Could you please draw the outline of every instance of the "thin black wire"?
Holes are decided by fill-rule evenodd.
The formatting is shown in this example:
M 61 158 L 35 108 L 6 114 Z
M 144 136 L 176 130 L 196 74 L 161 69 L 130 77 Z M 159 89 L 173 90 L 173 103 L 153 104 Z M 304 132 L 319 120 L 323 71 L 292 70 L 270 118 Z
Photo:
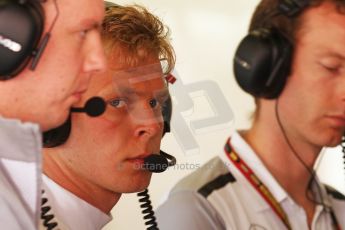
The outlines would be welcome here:
M 304 167 L 308 172 L 310 174 L 310 178 L 305 193 L 307 199 L 315 204 L 319 204 L 323 206 L 326 210 L 328 210 L 327 206 L 324 203 L 323 197 L 321 191 L 320 185 L 319 184 L 317 180 L 316 182 L 316 171 L 309 168 L 297 152 L 291 143 L 286 133 L 281 121 L 278 110 L 278 103 L 279 99 L 277 99 L 275 105 L 275 112 L 278 123 L 281 130 L 283 134 L 285 140 L 294 155 L 298 160 Z M 321 200 L 321 202 L 317 201 L 314 197 L 310 197 L 309 193 L 311 189 L 312 183 L 315 181 L 316 186 L 319 194 L 318 194 Z
M 344 170 L 345 173 L 345 133 L 342 138 L 341 144 L 343 155 Z

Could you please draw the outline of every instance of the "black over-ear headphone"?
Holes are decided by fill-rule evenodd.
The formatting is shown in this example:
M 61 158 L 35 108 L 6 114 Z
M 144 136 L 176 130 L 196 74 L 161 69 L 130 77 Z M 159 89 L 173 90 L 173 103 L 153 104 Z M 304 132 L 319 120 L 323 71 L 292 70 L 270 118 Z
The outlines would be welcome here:
M 276 28 L 259 28 L 250 32 L 240 43 L 235 54 L 234 61 L 234 73 L 236 80 L 242 89 L 256 97 L 262 97 L 270 99 L 277 98 L 283 89 L 290 70 L 291 59 L 293 46 L 289 40 Z M 281 0 L 278 5 L 277 14 L 275 15 L 284 15 L 288 17 L 294 17 L 309 5 L 310 0 Z
M 71 130 L 71 115 L 70 115 L 64 124 L 54 129 L 47 131 L 43 133 L 43 146 L 47 148 L 49 148 L 56 147 L 65 143 L 69 137 Z M 162 113 L 164 124 L 163 133 L 164 137 L 165 133 L 170 132 L 170 124 L 172 113 L 172 104 L 171 97 L 169 97 L 165 102 L 162 109 Z
M 35 50 L 42 35 L 44 24 L 44 12 L 39 0 L 0 0 L 0 80 L 10 79 L 20 72 L 27 64 L 34 51 Z

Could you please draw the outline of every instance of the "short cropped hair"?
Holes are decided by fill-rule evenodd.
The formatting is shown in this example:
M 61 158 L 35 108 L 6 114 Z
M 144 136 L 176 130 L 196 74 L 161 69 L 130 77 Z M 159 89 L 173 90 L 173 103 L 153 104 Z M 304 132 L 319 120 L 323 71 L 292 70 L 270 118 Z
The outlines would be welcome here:
M 276 14 L 278 11 L 278 5 L 284 0 L 262 0 L 257 6 L 250 22 L 249 31 L 264 27 L 267 28 L 274 28 L 280 31 L 284 35 L 294 44 L 296 38 L 296 34 L 303 24 L 301 20 L 301 16 L 303 15 L 303 11 L 308 8 L 318 6 L 325 2 L 330 2 L 334 4 L 339 13 L 345 13 L 345 0 L 310 0 L 309 5 L 304 8 L 301 13 L 291 17 L 288 17 L 282 14 Z

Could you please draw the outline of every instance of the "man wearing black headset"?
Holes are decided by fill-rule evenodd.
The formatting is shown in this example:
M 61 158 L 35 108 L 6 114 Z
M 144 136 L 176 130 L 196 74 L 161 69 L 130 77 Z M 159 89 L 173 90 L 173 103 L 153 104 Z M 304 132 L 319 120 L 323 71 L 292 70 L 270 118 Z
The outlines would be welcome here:
M 41 149 L 42 143 L 41 132 L 62 124 L 66 119 L 72 104 L 79 102 L 82 94 L 87 90 L 91 74 L 105 69 L 105 59 L 98 29 L 104 15 L 103 0 L 53 0 L 41 1 L 31 0 L 27 1 L 1 0 L 0 5 L 0 129 L 0 215 L 1 229 L 37 229 L 40 211 L 41 177 Z
M 242 229 L 345 229 L 345 196 L 331 188 L 320 183 L 313 168 L 317 158 L 323 147 L 337 145 L 341 142 L 345 129 L 345 2 L 334 0 L 262 0 L 256 9 L 251 22 L 249 35 L 244 38 L 239 46 L 234 59 L 234 70 L 236 79 L 242 88 L 254 96 L 257 106 L 252 127 L 248 130 L 235 132 L 228 139 L 220 156 L 213 159 L 202 168 L 184 179 L 172 190 L 168 199 L 157 211 L 158 224 L 163 229 Z
M 62 126 L 58 129 L 53 130 L 57 135 L 46 136 L 45 143 L 44 156 L 44 173 L 43 178 L 44 190 L 42 202 L 42 225 L 47 228 L 54 227 L 65 229 L 100 229 L 111 220 L 110 212 L 120 198 L 123 193 L 139 192 L 146 188 L 150 182 L 151 174 L 148 170 L 143 169 L 144 158 L 150 155 L 159 153 L 163 130 L 163 119 L 166 115 L 164 111 L 169 95 L 165 76 L 171 72 L 175 63 L 175 57 L 173 49 L 169 41 L 169 32 L 159 19 L 142 6 L 123 6 L 107 3 L 105 17 L 102 27 L 102 39 L 105 49 L 109 67 L 107 71 L 92 78 L 90 87 L 82 97 L 81 102 L 75 106 L 81 106 L 91 98 L 97 96 L 103 98 L 106 103 L 106 111 L 101 115 L 93 118 L 83 114 L 72 114 L 66 125 L 70 127 L 66 129 Z

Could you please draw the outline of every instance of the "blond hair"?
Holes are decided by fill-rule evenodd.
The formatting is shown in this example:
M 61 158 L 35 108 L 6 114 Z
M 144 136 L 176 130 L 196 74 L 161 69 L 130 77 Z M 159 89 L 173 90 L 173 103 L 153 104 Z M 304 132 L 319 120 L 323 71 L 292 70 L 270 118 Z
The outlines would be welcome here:
M 135 66 L 140 61 L 156 55 L 161 60 L 166 60 L 166 65 L 163 69 L 164 73 L 167 74 L 171 72 L 175 65 L 175 54 L 169 38 L 170 32 L 168 28 L 161 22 L 159 18 L 150 13 L 145 7 L 137 5 L 129 6 L 112 5 L 112 6 L 106 8 L 106 11 L 102 26 L 102 38 L 105 44 L 106 52 L 110 52 L 115 48 L 125 55 L 118 55 L 114 58 L 119 58 L 128 65 Z

